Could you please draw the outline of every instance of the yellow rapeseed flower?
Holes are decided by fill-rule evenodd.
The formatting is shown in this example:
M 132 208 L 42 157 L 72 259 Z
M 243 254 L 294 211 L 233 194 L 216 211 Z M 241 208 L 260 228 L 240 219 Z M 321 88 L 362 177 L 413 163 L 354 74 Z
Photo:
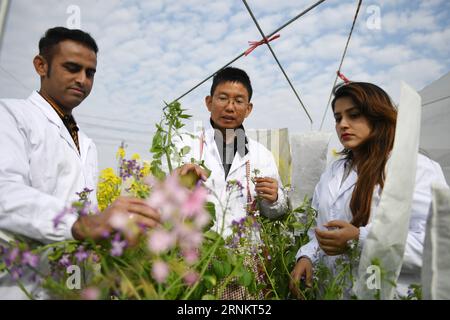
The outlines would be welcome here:
M 124 159 L 126 154 L 125 153 L 125 149 L 123 147 L 119 147 L 117 152 L 116 154 L 116 158 L 119 159 Z
M 141 171 L 141 172 L 143 176 L 144 177 L 148 177 L 146 176 L 150 175 L 151 171 L 151 163 L 148 161 L 143 161 L 143 165 Z
M 97 196 L 99 209 L 102 211 L 106 208 L 115 200 L 120 196 L 121 185 L 122 181 L 114 172 L 113 168 L 107 168 L 102 170 L 100 174 L 98 186 L 97 191 Z

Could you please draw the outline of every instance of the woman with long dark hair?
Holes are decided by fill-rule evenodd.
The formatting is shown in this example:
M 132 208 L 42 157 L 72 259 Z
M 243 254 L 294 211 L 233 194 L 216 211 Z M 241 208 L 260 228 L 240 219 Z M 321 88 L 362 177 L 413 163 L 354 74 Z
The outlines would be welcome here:
M 344 150 L 340 153 L 343 157 L 330 165 L 322 175 L 314 193 L 312 205 L 318 212 L 317 227 L 309 232 L 310 242 L 300 248 L 297 255 L 297 262 L 291 274 L 292 278 L 290 286 L 292 292 L 297 295 L 299 279 L 304 278 L 307 286 L 312 286 L 313 265 L 320 260 L 333 270 L 336 266 L 336 259 L 349 250 L 349 241 L 356 240 L 361 249 L 370 230 L 372 220 L 376 212 L 384 185 L 386 174 L 389 170 L 389 158 L 393 147 L 397 115 L 397 111 L 390 98 L 384 90 L 374 84 L 361 82 L 352 82 L 336 87 L 332 107 L 336 123 L 336 131 Z M 436 182 L 447 185 L 439 164 L 419 153 L 417 161 L 416 183 L 413 197 L 411 217 L 401 274 L 400 283 L 402 278 L 409 283 L 420 283 L 420 271 L 422 263 L 422 253 L 426 222 L 431 202 L 431 183 Z M 404 290 L 398 286 L 398 293 Z

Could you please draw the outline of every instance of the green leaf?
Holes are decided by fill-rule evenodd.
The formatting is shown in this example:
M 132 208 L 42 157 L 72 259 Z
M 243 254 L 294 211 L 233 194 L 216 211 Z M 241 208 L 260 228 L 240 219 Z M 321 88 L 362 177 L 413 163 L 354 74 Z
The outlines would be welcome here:
M 253 278 L 252 274 L 245 269 L 242 271 L 242 275 L 239 277 L 238 282 L 241 285 L 245 287 L 247 287 L 251 285 Z
M 212 220 L 212 222 L 216 221 L 216 215 L 215 204 L 212 202 L 207 202 L 204 207 L 205 209 L 209 214 Z
M 205 286 L 209 289 L 213 288 L 217 283 L 216 277 L 213 275 L 205 275 L 204 278 L 205 281 L 204 282 Z
M 182 148 L 180 152 L 181 156 L 183 156 L 189 153 L 191 149 L 189 146 L 186 146 Z
M 162 180 L 164 179 L 166 175 L 164 171 L 158 166 L 151 166 L 151 169 L 152 175 L 156 177 L 157 179 Z
M 232 269 L 232 268 L 231 264 L 227 261 L 224 261 L 223 263 L 223 267 L 225 276 L 227 276 L 231 273 Z
M 68 253 L 72 253 L 76 251 L 78 246 L 75 244 L 68 244 L 65 249 L 65 252 Z
M 291 228 L 295 230 L 304 229 L 305 227 L 305 225 L 301 223 L 297 222 L 293 222 L 291 225 Z
M 213 261 L 213 269 L 215 273 L 219 279 L 223 278 L 225 276 L 225 272 L 223 264 L 219 261 L 215 260 L 217 261 Z
M 220 245 L 224 245 L 225 243 L 224 239 L 222 238 L 220 234 L 214 231 L 210 230 L 208 230 L 204 235 L 205 239 L 206 239 L 210 240 L 214 242 L 220 239 L 219 243 Z

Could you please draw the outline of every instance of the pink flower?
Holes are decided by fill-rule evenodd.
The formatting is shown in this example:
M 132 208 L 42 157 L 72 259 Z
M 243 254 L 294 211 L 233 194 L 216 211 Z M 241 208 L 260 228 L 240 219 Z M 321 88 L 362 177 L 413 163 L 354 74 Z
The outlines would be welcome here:
M 126 229 L 129 221 L 129 216 L 126 214 L 121 212 L 119 213 L 115 213 L 110 217 L 109 222 L 110 224 L 114 229 L 122 231 Z
M 169 274 L 169 269 L 168 265 L 164 262 L 160 261 L 156 261 L 153 265 L 152 270 L 152 276 L 155 280 L 157 282 L 161 284 L 165 282 L 167 277 Z
M 168 196 L 166 190 L 159 189 L 155 188 L 152 192 L 151 196 L 147 201 L 148 205 L 153 208 L 158 209 L 161 215 L 161 220 L 164 222 L 169 221 L 172 217 L 176 209 L 176 207 L 173 202 Z
M 176 231 L 178 235 L 180 246 L 181 247 L 185 249 L 190 249 L 199 248 L 203 240 L 203 236 L 202 232 L 187 225 L 179 225 L 176 227 Z
M 154 208 L 159 208 L 163 206 L 167 200 L 167 199 L 166 195 L 164 191 L 158 188 L 155 188 L 152 192 L 150 197 L 147 201 L 149 205 L 150 206 Z
M 174 246 L 176 242 L 176 238 L 175 235 L 164 230 L 155 230 L 150 236 L 148 240 L 148 247 L 151 252 L 158 254 L 164 252 L 168 250 Z
M 173 174 L 169 176 L 168 176 L 166 180 L 164 182 L 164 189 L 167 191 L 171 198 L 171 200 L 178 204 L 181 204 L 185 202 L 188 196 L 188 190 L 181 186 L 179 182 L 179 178 L 177 174 Z
M 195 284 L 199 279 L 199 274 L 193 271 L 189 271 L 183 278 L 184 282 L 189 286 L 191 286 Z
M 154 183 L 153 190 L 148 201 L 149 205 L 154 208 L 161 209 L 166 207 L 168 212 L 172 213 L 173 209 L 177 207 L 186 201 L 188 195 L 186 190 L 180 186 L 177 175 L 169 175 L 163 183 L 160 183 L 152 181 Z
M 182 253 L 184 257 L 186 262 L 190 265 L 195 264 L 193 263 L 197 262 L 199 256 L 198 255 L 198 251 L 194 249 L 193 249 L 182 250 L 184 251 Z
M 100 292 L 98 288 L 93 287 L 89 287 L 89 288 L 84 289 L 81 294 L 81 298 L 84 300 L 98 300 L 100 295 Z
M 209 213 L 203 210 L 200 212 L 195 216 L 194 221 L 195 225 L 200 229 L 206 226 L 210 221 L 210 217 Z
M 181 214 L 185 217 L 192 217 L 204 211 L 203 207 L 207 197 L 208 193 L 206 189 L 206 188 L 201 187 L 197 187 L 182 204 L 181 210 Z

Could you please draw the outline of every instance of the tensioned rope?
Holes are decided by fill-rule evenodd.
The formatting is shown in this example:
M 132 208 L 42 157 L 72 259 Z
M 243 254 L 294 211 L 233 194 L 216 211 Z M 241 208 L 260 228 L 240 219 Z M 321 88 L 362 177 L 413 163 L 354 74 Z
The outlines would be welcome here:
M 263 41 L 268 47 L 271 53 L 290 86 L 299 102 L 309 119 L 312 126 L 313 122 L 313 121 L 310 115 L 302 101 L 297 91 L 294 87 L 291 81 L 285 71 L 274 51 L 267 38 L 261 28 L 246 0 L 242 0 L 248 11 L 251 17 L 257 28 L 264 40 Z
M 330 103 L 333 95 L 333 91 L 337 83 L 338 79 L 339 78 L 340 78 L 341 73 L 341 69 L 346 55 L 349 44 L 356 22 L 360 9 L 363 0 L 359 0 L 358 3 L 356 11 L 352 24 L 342 56 L 340 62 L 336 75 L 330 94 L 321 122 L 319 131 L 320 130 L 321 132 L 326 117 L 329 106 Z
M 293 18 L 271 33 L 263 38 L 261 41 L 263 43 L 267 43 L 269 39 L 273 37 L 277 33 L 293 22 L 295 21 L 313 9 L 325 1 L 326 0 L 320 0 L 315 3 Z M 210 79 L 218 72 L 223 69 L 227 67 L 242 57 L 247 55 L 249 50 L 243 52 L 232 60 L 213 73 L 186 92 L 177 98 L 172 101 L 172 103 L 177 101 L 181 99 L 193 91 L 204 83 Z M 168 108 L 166 106 L 164 109 Z

